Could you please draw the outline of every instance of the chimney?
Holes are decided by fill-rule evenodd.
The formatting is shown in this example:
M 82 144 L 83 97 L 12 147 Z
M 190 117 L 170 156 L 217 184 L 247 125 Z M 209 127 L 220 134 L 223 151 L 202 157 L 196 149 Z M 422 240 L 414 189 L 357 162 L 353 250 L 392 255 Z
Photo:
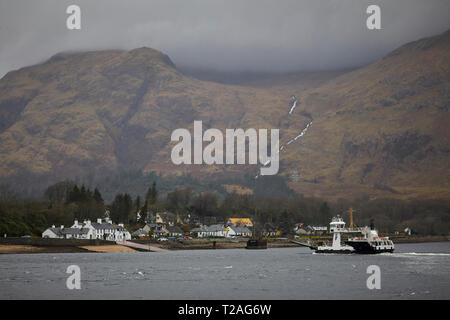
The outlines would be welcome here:
M 60 225 L 62 226 L 59 228 L 64 229 L 64 225 Z
M 52 225 L 52 228 L 55 228 L 55 225 Z
M 102 223 L 102 219 L 100 218 L 98 218 L 97 221 L 97 223 L 101 224 Z
M 76 220 L 78 219 L 74 220 L 74 226 L 77 227 L 78 227 L 78 220 Z

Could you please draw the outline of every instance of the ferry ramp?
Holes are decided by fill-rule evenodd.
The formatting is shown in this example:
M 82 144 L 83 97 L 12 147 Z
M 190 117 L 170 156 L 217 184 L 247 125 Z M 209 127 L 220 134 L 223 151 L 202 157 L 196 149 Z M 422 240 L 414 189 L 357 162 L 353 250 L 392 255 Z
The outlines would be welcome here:
M 135 249 L 139 251 L 158 252 L 162 252 L 167 251 L 169 250 L 164 249 L 154 246 L 147 244 L 141 244 L 128 241 L 118 241 L 116 242 L 119 246 L 120 245 L 128 247 Z

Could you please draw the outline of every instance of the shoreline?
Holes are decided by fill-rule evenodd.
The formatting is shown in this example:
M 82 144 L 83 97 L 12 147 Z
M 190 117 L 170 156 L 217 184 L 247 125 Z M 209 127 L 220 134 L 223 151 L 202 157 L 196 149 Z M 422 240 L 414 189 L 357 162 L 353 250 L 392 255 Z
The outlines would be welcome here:
M 101 243 L 95 244 L 91 243 L 75 244 L 71 245 L 66 241 L 61 245 L 57 242 L 50 245 L 27 243 L 20 243 L 21 241 L 9 241 L 6 243 L 0 243 L 0 254 L 29 254 L 52 253 L 97 253 L 120 252 L 138 252 L 140 251 L 125 246 L 113 243 Z M 136 243 L 147 243 L 159 248 L 171 251 L 188 250 L 202 250 L 215 249 L 219 250 L 228 249 L 244 249 L 246 245 L 247 239 L 222 239 L 197 239 L 180 242 L 168 242 L 162 243 L 139 240 L 135 240 Z M 412 236 L 406 237 L 396 237 L 391 237 L 395 244 L 416 243 L 441 242 L 450 241 L 450 236 L 424 236 L 416 237 Z M 291 242 L 291 239 L 279 239 L 269 239 L 268 244 L 268 248 L 302 247 Z M 328 237 L 321 237 L 321 240 L 328 240 Z
M 4 245 L 0 244 L 0 255 L 7 254 L 22 254 L 63 253 L 93 253 L 116 252 L 137 252 L 136 250 L 126 247 L 119 245 L 111 245 L 89 246 L 44 246 L 22 245 Z

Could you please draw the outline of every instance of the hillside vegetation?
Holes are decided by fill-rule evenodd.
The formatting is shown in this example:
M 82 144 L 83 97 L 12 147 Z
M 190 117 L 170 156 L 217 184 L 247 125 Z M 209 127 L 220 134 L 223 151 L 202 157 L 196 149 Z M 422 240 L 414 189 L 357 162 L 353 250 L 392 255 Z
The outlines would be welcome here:
M 450 147 L 450 89 L 450 31 L 440 35 L 407 44 L 370 65 L 353 71 L 279 76 L 239 85 L 229 85 L 199 80 L 181 73 L 165 54 L 149 48 L 141 48 L 129 51 L 108 50 L 104 51 L 57 54 L 44 63 L 10 72 L 0 80 L 0 179 L 18 191 L 40 194 L 49 184 L 68 179 L 83 182 L 94 188 L 122 172 L 159 173 L 164 176 L 188 174 L 198 179 L 237 180 L 242 188 L 255 189 L 252 179 L 259 170 L 259 165 L 237 166 L 173 165 L 170 156 L 172 145 L 170 135 L 177 127 L 192 130 L 194 120 L 202 120 L 204 128 L 279 128 L 282 149 L 279 175 L 299 194 L 330 199 L 365 197 L 372 199 L 387 197 L 403 199 L 447 199 L 450 195 L 449 157 Z M 293 96 L 299 102 L 290 115 Z M 289 141 L 301 133 L 311 123 L 301 137 L 288 145 Z M 222 181 L 221 185 L 235 185 L 234 181 Z

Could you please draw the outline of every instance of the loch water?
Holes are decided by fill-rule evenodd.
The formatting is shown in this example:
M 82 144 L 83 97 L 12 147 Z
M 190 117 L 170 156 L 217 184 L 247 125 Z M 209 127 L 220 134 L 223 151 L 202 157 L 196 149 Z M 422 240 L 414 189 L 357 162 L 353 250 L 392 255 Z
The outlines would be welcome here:
M 229 249 L 221 250 L 194 250 L 144 253 L 96 253 L 0 255 L 0 299 L 226 299 L 230 300 L 239 299 L 450 299 L 450 242 L 436 243 L 397 244 L 394 254 L 360 255 L 313 254 L 308 248 L 281 248 L 262 250 Z M 79 265 L 81 273 L 81 290 L 69 290 L 65 284 L 69 275 L 65 272 L 70 265 Z M 381 273 L 381 289 L 368 289 L 366 282 L 368 277 L 367 268 L 372 265 L 379 266 Z

